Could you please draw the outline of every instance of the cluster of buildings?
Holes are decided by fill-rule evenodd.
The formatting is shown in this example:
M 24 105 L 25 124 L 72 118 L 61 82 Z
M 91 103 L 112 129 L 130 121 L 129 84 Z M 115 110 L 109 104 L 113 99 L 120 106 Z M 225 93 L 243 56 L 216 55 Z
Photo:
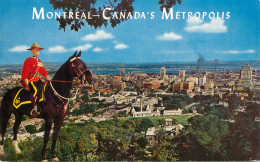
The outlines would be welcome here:
M 154 91 L 158 94 L 169 93 L 177 93 L 186 94 L 192 97 L 193 96 L 198 94 L 203 95 L 222 95 L 228 92 L 247 97 L 251 95 L 251 96 L 256 97 L 260 97 L 260 74 L 259 70 L 255 70 L 249 65 L 243 65 L 239 73 L 228 70 L 221 72 L 217 72 L 207 71 L 202 73 L 201 71 L 191 72 L 187 73 L 184 69 L 179 70 L 179 75 L 167 74 L 167 70 L 165 67 L 161 67 L 159 75 L 155 74 L 140 73 L 130 74 L 126 74 L 125 69 L 122 68 L 120 71 L 120 75 L 109 74 L 107 75 L 94 75 L 94 79 L 95 81 L 93 85 L 83 87 L 87 90 L 91 92 L 98 91 L 101 93 L 109 94 L 115 91 L 119 92 L 126 91 L 134 91 L 138 93 L 139 96 L 141 91 L 149 90 Z M 1 92 L 4 92 L 4 89 L 9 89 L 14 87 L 20 85 L 21 75 L 16 73 L 8 74 L 2 74 L 1 72 L 2 77 L 0 79 L 0 88 Z M 115 101 L 120 102 L 119 99 Z M 0 97 L 4 94 L 0 95 Z
M 187 73 L 184 69 L 179 71 L 179 75 L 167 75 L 165 67 L 161 67 L 160 71 L 160 75 L 143 73 L 139 74 L 125 74 L 124 69 L 122 69 L 120 75 L 96 75 L 95 78 L 96 82 L 93 86 L 93 90 L 97 90 L 103 93 L 110 93 L 116 90 L 121 91 L 126 90 L 139 92 L 136 90 L 152 90 L 159 94 L 160 93 L 167 93 L 167 92 L 179 94 L 186 94 L 190 96 L 199 95 L 217 95 L 221 96 L 226 93 L 231 93 L 247 97 L 251 94 L 255 97 L 259 97 L 260 86 L 260 82 L 259 80 L 260 74 L 258 70 L 253 70 L 253 68 L 248 65 L 243 65 L 241 69 L 240 73 L 232 72 L 228 70 L 224 72 L 199 72 Z
M 140 96 L 136 101 L 137 102 L 132 103 L 132 107 L 131 112 L 130 112 L 133 117 L 139 117 L 156 116 L 174 115 L 181 115 L 183 110 L 179 108 L 180 109 L 174 110 L 165 110 L 165 107 L 163 107 L 162 99 L 159 97 L 145 97 Z M 140 111 L 137 111 L 135 110 L 137 107 L 140 108 Z M 157 105 L 156 107 L 154 106 Z
M 248 65 L 244 65 L 239 73 L 228 70 L 224 72 L 196 72 L 188 73 L 183 69 L 179 70 L 179 75 L 167 75 L 166 67 L 161 67 L 160 71 L 160 75 L 143 73 L 133 74 L 126 74 L 124 69 L 121 68 L 120 75 L 114 75 L 110 74 L 106 75 L 94 75 L 94 84 L 90 86 L 85 86 L 89 93 L 91 99 L 96 98 L 106 104 L 109 103 L 113 105 L 124 105 L 127 110 L 132 117 L 164 116 L 167 115 L 181 115 L 184 109 L 169 110 L 165 110 L 161 97 L 158 97 L 159 94 L 171 95 L 173 94 L 188 95 L 192 97 L 195 95 L 218 95 L 221 97 L 225 94 L 235 94 L 239 96 L 243 99 L 250 97 L 257 99 L 259 96 L 259 83 L 260 73 Z M 110 111 L 105 114 L 94 118 L 97 121 L 113 118 L 113 114 L 118 111 Z M 190 111 L 192 114 L 197 113 L 195 106 L 192 106 Z M 90 102 L 87 104 L 98 104 L 98 102 Z M 115 108 L 111 106 L 106 109 L 110 110 Z M 227 106 L 226 102 L 222 105 Z M 92 94 L 98 94 L 95 96 Z M 152 96 L 149 94 L 155 94 Z

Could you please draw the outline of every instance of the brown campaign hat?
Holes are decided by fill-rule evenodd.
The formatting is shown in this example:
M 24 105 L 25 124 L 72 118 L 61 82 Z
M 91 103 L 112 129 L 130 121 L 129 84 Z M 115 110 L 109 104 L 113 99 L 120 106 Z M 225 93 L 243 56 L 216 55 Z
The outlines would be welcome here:
M 32 50 L 34 48 L 39 48 L 41 50 L 45 48 L 39 47 L 41 46 L 37 43 L 35 42 L 30 46 L 32 47 L 26 50 Z

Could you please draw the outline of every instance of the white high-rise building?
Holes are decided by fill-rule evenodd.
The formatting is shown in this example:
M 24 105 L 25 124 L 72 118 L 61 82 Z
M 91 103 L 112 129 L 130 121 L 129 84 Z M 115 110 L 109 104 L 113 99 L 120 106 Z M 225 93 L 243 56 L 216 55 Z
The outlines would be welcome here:
M 253 88 L 252 73 L 253 68 L 247 64 L 245 65 L 243 65 L 241 70 L 240 73 L 240 79 L 237 85 L 239 87 L 249 88 L 251 89 Z
M 169 84 L 169 79 L 168 75 L 165 75 L 163 78 L 163 84 L 164 86 L 168 86 Z
M 198 83 L 200 86 L 204 86 L 204 85 L 206 82 L 206 76 L 201 76 L 203 77 L 199 77 L 198 82 Z
M 180 70 L 179 73 L 179 77 L 183 82 L 185 79 L 185 70 Z
M 187 76 L 186 81 L 190 81 L 194 83 L 194 85 L 198 85 L 198 78 L 196 77 L 188 77 Z
M 165 67 L 161 67 L 160 72 L 160 76 L 163 77 L 166 75 L 166 68 Z
M 120 71 L 120 75 L 125 75 L 125 69 L 123 67 Z
M 240 76 L 241 80 L 252 80 L 252 67 L 251 67 L 247 64 L 245 65 L 243 65 L 241 71 L 240 72 Z

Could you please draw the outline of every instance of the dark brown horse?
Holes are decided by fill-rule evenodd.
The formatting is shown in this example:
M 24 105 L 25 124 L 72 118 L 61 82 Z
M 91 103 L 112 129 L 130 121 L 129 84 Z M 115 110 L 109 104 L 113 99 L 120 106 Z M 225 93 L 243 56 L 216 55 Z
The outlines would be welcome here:
M 44 94 L 45 100 L 37 104 L 41 112 L 41 117 L 45 120 L 45 124 L 44 143 L 42 151 L 42 160 L 45 161 L 46 159 L 46 146 L 49 140 L 49 137 L 52 125 L 54 122 L 54 128 L 53 139 L 51 148 L 52 160 L 59 161 L 55 154 L 55 148 L 57 137 L 63 123 L 64 118 L 68 111 L 68 103 L 71 98 L 68 98 L 70 94 L 70 90 L 72 89 L 73 78 L 75 77 L 80 80 L 80 84 L 86 82 L 90 84 L 92 83 L 92 76 L 91 72 L 87 69 L 86 64 L 80 59 L 81 53 L 77 54 L 77 50 L 61 67 L 56 73 L 52 80 L 46 85 Z M 0 130 L 2 135 L 2 139 L 0 147 L 0 156 L 4 154 L 4 150 L 3 146 L 4 142 L 4 137 L 6 130 L 7 124 L 11 114 L 15 114 L 15 123 L 13 129 L 14 136 L 13 137 L 13 143 L 16 153 L 22 153 L 18 146 L 17 139 L 17 134 L 23 115 L 29 115 L 33 107 L 33 104 L 23 104 L 19 109 L 14 108 L 13 104 L 13 100 L 17 92 L 21 87 L 17 87 L 8 91 L 3 98 L 0 110 Z

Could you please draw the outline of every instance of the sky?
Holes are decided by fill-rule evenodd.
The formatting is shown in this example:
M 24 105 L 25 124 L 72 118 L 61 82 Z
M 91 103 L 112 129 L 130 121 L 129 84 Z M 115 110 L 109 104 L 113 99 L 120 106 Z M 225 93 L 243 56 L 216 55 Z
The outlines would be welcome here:
M 32 56 L 31 52 L 25 49 L 30 47 L 32 43 L 36 42 L 45 49 L 41 51 L 39 58 L 44 62 L 64 62 L 77 50 L 81 50 L 83 60 L 87 62 L 96 63 L 103 62 L 141 63 L 180 62 L 195 62 L 199 53 L 207 60 L 219 59 L 221 61 L 239 61 L 260 60 L 260 16 L 259 0 L 197 0 L 183 0 L 181 5 L 178 4 L 173 7 L 173 16 L 175 17 L 176 12 L 192 12 L 207 13 L 204 19 L 192 16 L 189 20 L 186 14 L 184 19 L 181 14 L 180 19 L 162 19 L 162 14 L 157 0 L 136 0 L 133 4 L 135 12 L 146 14 L 146 19 L 140 18 L 125 21 L 114 28 L 109 26 L 95 29 L 95 27 L 85 26 L 77 32 L 71 31 L 68 27 L 65 32 L 59 29 L 59 24 L 54 18 L 50 19 L 32 19 L 33 11 L 33 6 L 39 11 L 41 7 L 44 7 L 45 17 L 47 12 L 54 12 L 52 5 L 46 0 L 0 0 L 0 64 L 22 64 L 26 58 Z M 225 14 L 225 19 L 209 18 L 209 12 L 231 13 L 228 19 Z M 154 11 L 154 18 L 151 19 L 150 14 Z

